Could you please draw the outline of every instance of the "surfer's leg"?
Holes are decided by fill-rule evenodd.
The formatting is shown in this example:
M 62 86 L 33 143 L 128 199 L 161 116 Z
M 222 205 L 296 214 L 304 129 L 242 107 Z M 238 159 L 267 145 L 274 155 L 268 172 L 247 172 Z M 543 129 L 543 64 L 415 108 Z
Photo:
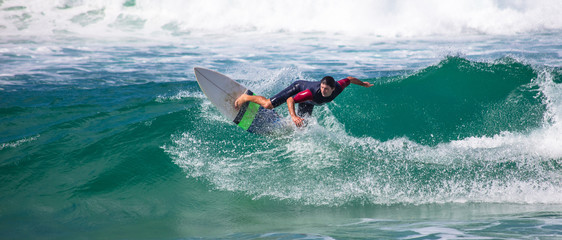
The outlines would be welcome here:
M 284 103 L 286 103 L 287 99 L 301 91 L 301 85 L 299 85 L 301 81 L 296 81 L 286 88 L 278 93 L 274 96 L 270 98 L 270 104 L 271 102 L 273 108 L 275 108 Z
M 237 109 L 248 101 L 256 103 L 267 109 L 273 109 L 273 105 L 272 105 L 270 100 L 265 98 L 265 97 L 257 95 L 252 95 L 242 94 L 235 102 L 235 108 Z
M 244 104 L 249 101 L 256 103 L 267 109 L 272 109 L 286 102 L 287 99 L 301 91 L 300 88 L 301 85 L 299 85 L 301 81 L 296 81 L 286 88 L 274 96 L 270 100 L 262 96 L 257 95 L 253 95 L 243 94 L 236 100 L 234 105 L 237 110 Z

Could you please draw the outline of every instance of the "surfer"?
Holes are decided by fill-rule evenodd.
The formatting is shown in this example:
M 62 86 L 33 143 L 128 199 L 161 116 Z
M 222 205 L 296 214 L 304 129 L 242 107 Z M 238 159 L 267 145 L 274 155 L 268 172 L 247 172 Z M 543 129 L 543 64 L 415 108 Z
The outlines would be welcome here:
M 289 113 L 295 125 L 299 127 L 303 126 L 304 119 L 300 117 L 310 116 L 315 105 L 321 105 L 332 101 L 351 83 L 365 87 L 371 87 L 373 84 L 361 81 L 354 77 L 347 77 L 336 82 L 332 76 L 326 76 L 320 82 L 302 81 L 297 81 L 293 83 L 285 89 L 269 99 L 262 96 L 243 94 L 235 101 L 235 108 L 238 109 L 248 101 L 256 103 L 267 109 L 273 109 L 286 102 L 288 106 Z M 298 103 L 298 116 L 295 111 L 295 103 Z

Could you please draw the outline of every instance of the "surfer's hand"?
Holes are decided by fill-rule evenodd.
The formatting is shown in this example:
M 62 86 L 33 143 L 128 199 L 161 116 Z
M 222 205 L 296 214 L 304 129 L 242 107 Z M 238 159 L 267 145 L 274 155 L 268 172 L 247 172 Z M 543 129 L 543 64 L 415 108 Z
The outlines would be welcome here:
M 239 110 L 241 106 L 245 103 L 245 95 L 247 94 L 242 94 L 239 98 L 235 100 L 234 107 L 237 110 Z
M 374 86 L 374 84 L 367 82 L 363 82 L 363 86 L 367 88 Z
M 292 119 L 296 126 L 298 127 L 302 127 L 304 122 L 304 119 L 297 116 L 292 116 Z

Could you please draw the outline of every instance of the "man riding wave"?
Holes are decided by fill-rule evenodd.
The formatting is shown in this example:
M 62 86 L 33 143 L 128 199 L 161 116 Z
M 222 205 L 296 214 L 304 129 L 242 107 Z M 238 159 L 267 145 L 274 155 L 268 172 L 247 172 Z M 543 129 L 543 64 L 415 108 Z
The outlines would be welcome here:
M 368 88 L 374 85 L 370 83 L 361 81 L 354 77 L 347 77 L 336 82 L 332 76 L 326 76 L 320 82 L 302 81 L 296 81 L 286 88 L 271 98 L 268 99 L 262 96 L 243 94 L 235 101 L 235 108 L 238 109 L 248 101 L 256 103 L 267 109 L 272 109 L 277 107 L 285 102 L 287 103 L 289 112 L 294 123 L 299 127 L 303 126 L 304 119 L 301 117 L 310 116 L 315 105 L 321 105 L 332 101 L 351 83 Z M 298 115 L 295 111 L 295 103 L 298 103 Z

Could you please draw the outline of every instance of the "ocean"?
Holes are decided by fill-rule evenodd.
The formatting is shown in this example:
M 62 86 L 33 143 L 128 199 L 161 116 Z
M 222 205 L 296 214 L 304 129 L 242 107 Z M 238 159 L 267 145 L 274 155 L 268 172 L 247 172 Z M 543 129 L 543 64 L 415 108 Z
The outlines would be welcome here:
M 410 1 L 269 1 L 247 0 L 222 1 L 76 0 L 41 1 L 2 0 L 0 10 L 0 239 L 562 239 L 562 2 L 554 0 Z M 351 75 L 374 84 L 371 88 L 350 85 L 334 102 L 316 107 L 307 127 L 263 135 L 247 133 L 223 117 L 200 90 L 192 68 L 203 67 L 223 73 L 268 98 L 297 80 L 317 81 L 328 74 L 337 80 Z M 275 110 L 290 122 L 286 104 Z

